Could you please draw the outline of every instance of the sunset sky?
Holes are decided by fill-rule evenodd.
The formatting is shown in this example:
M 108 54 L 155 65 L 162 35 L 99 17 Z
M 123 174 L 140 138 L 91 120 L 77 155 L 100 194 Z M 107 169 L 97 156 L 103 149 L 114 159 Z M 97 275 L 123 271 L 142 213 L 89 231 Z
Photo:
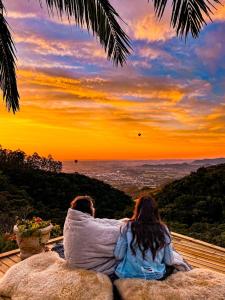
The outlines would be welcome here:
M 11 28 L 17 48 L 18 66 L 18 78 L 21 101 L 21 112 L 14 114 L 7 112 L 1 101 L 0 108 L 0 143 L 3 147 L 13 149 L 21 148 L 28 153 L 36 151 L 42 155 L 52 154 L 57 159 L 144 159 L 225 157 L 225 6 L 218 7 L 213 18 L 214 22 L 206 26 L 197 40 L 189 38 L 186 44 L 183 40 L 176 38 L 174 31 L 169 28 L 169 11 L 160 23 L 154 18 L 152 3 L 145 0 L 115 0 L 111 1 L 126 23 L 124 28 L 132 39 L 133 52 L 124 68 L 114 68 L 112 63 L 107 61 L 106 56 L 96 40 L 85 31 L 63 21 L 49 17 L 44 5 L 40 8 L 37 0 L 6 0 L 7 18 Z

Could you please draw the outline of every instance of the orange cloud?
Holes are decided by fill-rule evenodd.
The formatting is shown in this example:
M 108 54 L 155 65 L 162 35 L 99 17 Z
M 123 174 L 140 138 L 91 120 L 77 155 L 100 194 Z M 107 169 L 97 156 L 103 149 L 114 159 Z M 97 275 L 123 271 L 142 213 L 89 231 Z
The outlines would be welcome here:
M 222 3 L 222 5 L 218 5 L 216 11 L 215 9 L 214 14 L 212 18 L 212 19 L 216 21 L 217 20 L 221 20 L 221 21 L 225 20 L 225 3 Z
M 137 39 L 143 39 L 151 41 L 154 41 L 165 40 L 175 36 L 175 32 L 170 27 L 168 19 L 166 17 L 161 20 L 161 21 L 157 20 L 157 19 L 154 14 L 149 14 L 143 17 L 142 17 L 134 22 L 132 25 L 134 32 L 134 37 Z
M 192 48 L 187 45 L 186 50 L 174 41 L 172 46 L 165 41 L 176 35 L 169 27 L 169 16 L 167 11 L 161 23 L 155 18 L 152 6 L 145 0 L 141 6 L 138 0 L 112 1 L 129 26 L 124 26 L 135 41 L 135 55 L 130 58 L 127 66 L 121 69 L 114 69 L 107 66 L 105 53 L 96 41 L 81 38 L 79 34 L 69 34 L 69 26 L 65 20 L 61 28 L 59 19 L 52 18 L 50 22 L 46 11 L 39 8 L 38 1 L 32 1 L 28 4 L 22 0 L 8 2 L 10 23 L 13 25 L 18 52 L 20 70 L 18 74 L 21 103 L 21 111 L 14 116 L 1 107 L 0 112 L 0 143 L 9 148 L 21 148 L 29 153 L 37 151 L 44 155 L 51 153 L 58 159 L 129 159 L 174 158 L 213 156 L 221 156 L 225 148 L 224 105 L 215 101 L 222 96 L 215 95 L 215 99 L 209 99 L 213 92 L 213 80 L 217 81 L 216 72 L 212 73 L 215 78 L 209 82 L 195 78 L 208 78 L 206 73 L 210 65 L 217 70 L 221 62 L 223 48 L 220 39 L 216 34 L 203 35 L 204 41 L 200 38 Z M 218 7 L 214 20 L 224 20 L 224 7 Z M 193 60 L 189 56 L 188 49 L 193 50 Z M 201 68 L 200 72 L 195 75 L 196 68 Z M 141 138 L 137 137 L 138 132 L 142 132 Z M 219 85 L 218 94 L 223 89 Z M 204 74 L 206 64 L 208 68 Z M 200 62 L 196 61 L 197 56 Z
M 19 80 L 21 88 L 21 111 L 14 116 L 1 109 L 0 114 L 0 124 L 1 130 L 0 139 L 3 146 L 11 148 L 22 148 L 29 153 L 37 151 L 45 155 L 51 153 L 58 159 L 71 159 L 75 157 L 81 159 L 138 159 L 176 157 L 201 157 L 207 150 L 207 155 L 217 155 L 221 150 L 215 150 L 219 140 L 221 147 L 225 145 L 225 133 L 223 129 L 224 117 L 224 105 L 196 112 L 196 102 L 190 102 L 186 107 L 180 101 L 194 93 L 193 89 L 198 90 L 204 83 L 199 81 L 193 83 L 193 88 L 169 79 L 159 84 L 158 79 L 137 78 L 135 83 L 128 79 L 92 77 L 86 78 L 73 78 L 45 73 L 34 70 L 21 70 L 19 74 Z M 142 131 L 142 138 L 138 139 L 137 134 Z M 123 82 L 118 86 L 118 81 Z

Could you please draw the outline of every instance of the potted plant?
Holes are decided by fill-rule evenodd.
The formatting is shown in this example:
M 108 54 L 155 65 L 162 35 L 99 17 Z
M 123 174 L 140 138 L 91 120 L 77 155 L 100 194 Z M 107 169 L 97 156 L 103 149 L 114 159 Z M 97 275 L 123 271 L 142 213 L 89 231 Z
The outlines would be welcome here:
M 16 236 L 17 243 L 20 249 L 20 256 L 22 260 L 31 256 L 42 252 L 45 251 L 45 246 L 48 241 L 50 237 L 50 233 L 53 226 L 50 221 L 45 221 L 38 217 L 33 217 L 33 219 L 29 220 L 22 219 L 18 219 L 15 226 L 14 227 L 14 232 Z

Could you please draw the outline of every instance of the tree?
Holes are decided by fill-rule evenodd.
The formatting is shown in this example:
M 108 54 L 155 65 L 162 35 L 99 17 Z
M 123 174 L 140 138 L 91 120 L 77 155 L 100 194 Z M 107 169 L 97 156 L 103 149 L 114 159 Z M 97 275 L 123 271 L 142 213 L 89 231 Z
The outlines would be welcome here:
M 112 60 L 116 66 L 119 65 L 123 66 L 131 50 L 130 42 L 128 37 L 118 22 L 121 18 L 112 6 L 108 0 L 45 0 L 48 10 L 52 16 L 55 10 L 58 16 L 66 15 L 70 19 L 74 19 L 75 23 L 81 27 L 85 27 L 96 36 L 107 54 L 108 59 Z M 0 86 L 3 91 L 3 98 L 9 111 L 11 110 L 15 113 L 19 108 L 19 95 L 17 87 L 16 72 L 15 68 L 16 64 L 15 48 L 10 31 L 9 31 L 7 22 L 5 18 L 5 9 L 3 4 L 3 0 L 0 0 Z M 172 0 L 171 26 L 176 29 L 177 35 L 186 37 L 190 33 L 194 38 L 198 37 L 200 30 L 206 22 L 206 18 L 209 18 L 212 13 L 213 4 L 220 3 L 218 0 L 186 0 Z M 169 1 L 167 0 L 154 0 L 153 3 L 156 16 L 161 19 L 164 13 L 166 7 Z M 42 0 L 36 0 L 41 4 Z
M 168 184 L 158 191 L 155 195 L 159 205 L 162 218 L 168 223 L 173 231 L 204 240 L 208 242 L 216 244 L 223 247 L 225 246 L 225 164 L 218 165 L 207 167 L 201 167 L 196 171 L 185 177 Z
M 56 173 L 60 173 L 62 170 L 62 163 L 63 162 L 54 160 L 52 156 L 48 154 L 48 157 L 42 157 L 37 153 L 36 152 L 31 155 L 27 155 L 24 151 L 19 150 L 19 149 L 14 151 L 7 149 L 3 149 L 0 144 L 0 168 L 3 170 L 27 169 L 36 169 L 43 170 L 49 172 Z

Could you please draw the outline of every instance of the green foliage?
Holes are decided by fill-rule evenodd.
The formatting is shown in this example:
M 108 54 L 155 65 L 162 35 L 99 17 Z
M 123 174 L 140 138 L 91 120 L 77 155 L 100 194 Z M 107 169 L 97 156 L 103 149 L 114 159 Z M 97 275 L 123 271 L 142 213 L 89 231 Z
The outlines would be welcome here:
M 55 224 L 52 229 L 51 232 L 51 238 L 55 238 L 61 236 L 62 236 L 63 232 L 62 233 L 62 229 L 60 225 Z
M 28 237 L 34 235 L 39 235 L 40 231 L 39 230 L 47 227 L 52 223 L 49 221 L 45 221 L 38 217 L 34 217 L 31 219 L 18 219 L 16 223 L 18 230 L 18 231 L 22 238 L 23 237 Z
M 180 180 L 177 180 L 167 185 L 155 195 L 157 199 L 163 219 L 168 222 L 172 230 L 184 234 L 221 246 L 225 247 L 225 164 L 205 168 L 201 168 Z
M 38 169 L 55 173 L 61 172 L 62 168 L 62 162 L 58 161 L 55 161 L 51 155 L 50 154 L 47 158 L 39 156 L 36 152 L 31 155 L 26 155 L 26 153 L 20 150 L 12 151 L 13 150 L 3 149 L 0 145 L 0 165 L 2 170 L 6 170 L 9 171 L 10 169 L 13 171 L 16 169 Z
M 13 235 L 6 234 L 2 234 L 4 233 L 0 232 L 0 253 L 6 252 L 14 249 L 18 248 L 17 244 L 15 240 L 12 236 Z
M 42 169 L 41 163 L 37 163 L 40 156 L 36 153 L 32 162 L 27 163 L 28 156 L 22 151 L 12 151 L 0 149 L 0 252 L 15 248 L 16 246 L 15 242 L 10 234 L 4 234 L 11 232 L 17 216 L 20 218 L 31 218 L 35 215 L 47 220 L 52 220 L 53 224 L 59 224 L 54 226 L 51 236 L 56 237 L 62 234 L 62 230 L 67 211 L 71 201 L 75 197 L 79 195 L 89 195 L 95 200 L 96 212 L 96 217 L 116 218 L 131 217 L 134 203 L 130 197 L 124 193 L 103 182 L 88 177 L 77 173 L 71 174 L 52 172 Z M 170 183 L 160 190 L 153 191 L 158 201 L 162 217 L 169 225 L 173 231 L 187 235 L 221 246 L 225 247 L 225 164 L 206 168 L 202 168 L 188 176 Z M 144 190 L 144 194 L 152 191 Z
M 10 183 L 9 178 L 0 171 L 0 232 L 8 232 L 12 231 L 12 226 L 14 225 L 16 217 L 25 218 L 29 213 L 33 211 L 33 208 L 31 204 L 32 200 L 25 190 Z
M 39 168 L 34 168 L 33 165 L 25 164 L 23 157 L 28 157 L 24 154 L 10 152 L 10 159 L 1 161 L 1 150 L 0 152 L 0 226 L 2 233 L 11 232 L 17 216 L 21 218 L 31 218 L 34 216 L 38 216 L 46 220 L 51 220 L 53 224 L 57 224 L 62 227 L 56 227 L 52 233 L 52 237 L 56 237 L 58 234 L 62 234 L 62 229 L 67 211 L 71 201 L 78 195 L 89 195 L 95 200 L 96 212 L 96 217 L 117 218 L 122 218 L 131 214 L 131 209 L 133 202 L 131 198 L 123 192 L 116 189 L 109 185 L 102 182 L 77 173 L 69 174 L 46 171 Z M 0 251 L 4 248 L 1 246 Z M 15 158 L 11 159 L 12 155 Z

